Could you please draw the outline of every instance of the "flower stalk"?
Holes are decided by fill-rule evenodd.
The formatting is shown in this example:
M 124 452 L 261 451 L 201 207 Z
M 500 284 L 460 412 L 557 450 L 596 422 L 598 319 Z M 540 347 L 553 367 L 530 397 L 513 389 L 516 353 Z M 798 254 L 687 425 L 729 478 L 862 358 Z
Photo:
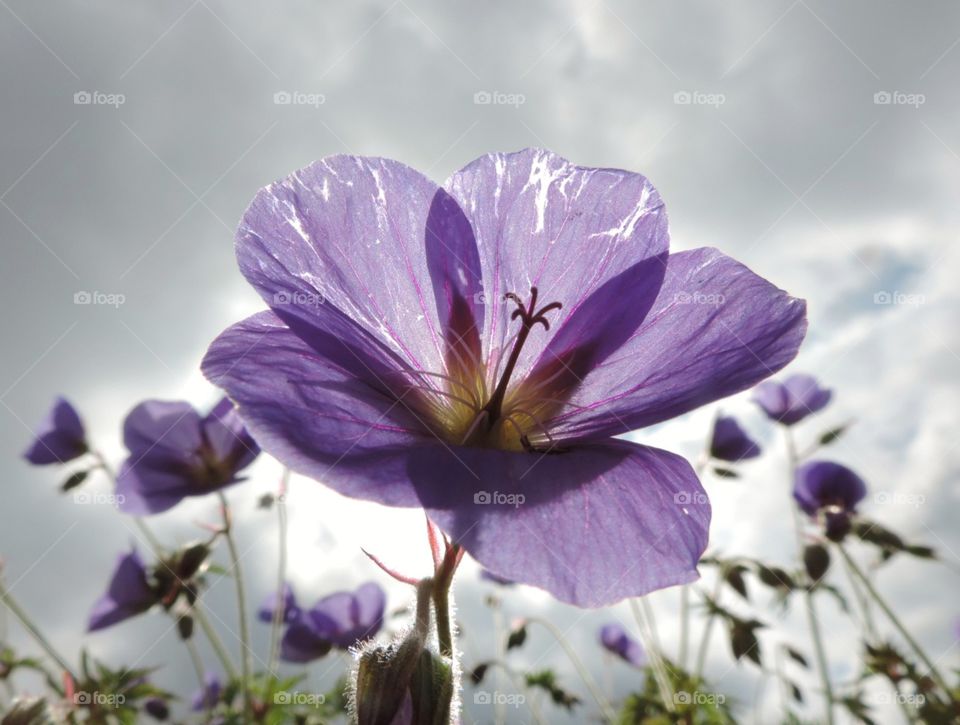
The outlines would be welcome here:
M 251 709 L 251 702 L 249 684 L 252 667 L 249 630 L 244 581 L 239 554 L 232 528 L 232 519 L 228 503 L 225 496 L 222 492 L 218 492 L 223 520 L 223 526 L 222 533 L 227 542 L 231 560 L 231 566 L 236 587 L 241 646 L 241 690 L 244 707 L 244 713 L 249 716 Z

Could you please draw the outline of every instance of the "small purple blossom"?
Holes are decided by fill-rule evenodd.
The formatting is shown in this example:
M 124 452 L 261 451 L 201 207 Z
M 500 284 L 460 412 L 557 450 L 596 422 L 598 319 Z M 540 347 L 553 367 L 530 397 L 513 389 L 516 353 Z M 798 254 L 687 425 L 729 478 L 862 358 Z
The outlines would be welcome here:
M 828 461 L 810 461 L 797 468 L 794 487 L 794 497 L 801 509 L 811 517 L 822 516 L 827 537 L 836 541 L 842 540 L 851 527 L 851 515 L 855 512 L 856 506 L 866 495 L 867 491 L 865 482 L 855 473 L 843 465 Z
M 149 581 L 147 571 L 137 551 L 134 549 L 129 553 L 120 556 L 106 592 L 95 604 L 89 618 L 88 631 L 100 630 L 146 611 L 159 600 Z
M 744 430 L 735 418 L 727 416 L 721 416 L 716 419 L 713 431 L 710 448 L 710 456 L 715 459 L 730 462 L 736 462 L 746 459 L 757 457 L 761 452 L 759 446 Z
M 295 620 L 301 611 L 297 604 L 292 587 L 289 583 L 285 583 L 282 592 L 282 605 L 283 612 L 281 616 L 281 621 L 285 623 L 289 623 Z M 275 591 L 268 595 L 258 610 L 258 619 L 263 622 L 268 623 L 273 622 L 278 602 L 277 592 Z
M 403 163 L 345 155 L 326 158 L 260 191 L 243 217 L 235 243 L 240 269 L 271 308 L 234 325 L 213 342 L 202 364 L 207 379 L 229 392 L 258 442 L 288 467 L 350 496 L 395 506 L 419 507 L 482 565 L 511 580 L 542 587 L 564 601 L 583 606 L 599 606 L 698 578 L 696 566 L 707 544 L 710 506 L 677 506 L 678 495 L 707 501 L 690 463 L 673 453 L 615 438 L 754 386 L 793 359 L 806 331 L 805 305 L 713 248 L 670 253 L 664 201 L 645 177 L 628 171 L 579 167 L 545 150 L 483 156 L 451 176 L 442 188 Z
M 37 465 L 64 463 L 85 454 L 88 450 L 83 423 L 74 407 L 64 397 L 57 397 L 47 415 L 37 428 L 34 439 L 22 455 L 28 462 Z
M 168 704 L 164 699 L 155 697 L 146 700 L 143 705 L 144 711 L 152 717 L 157 720 L 163 721 L 168 719 L 170 713 Z
M 281 655 L 285 661 L 303 663 L 324 656 L 334 647 L 345 650 L 376 635 L 382 627 L 386 603 L 385 591 L 377 583 L 369 582 L 360 586 L 353 592 L 338 592 L 320 599 L 311 609 L 299 612 L 286 630 L 281 645 Z
M 151 400 L 137 405 L 128 415 L 124 423 L 124 441 L 130 454 L 119 470 L 117 490 L 121 510 L 134 515 L 154 514 L 171 508 L 185 497 L 204 495 L 242 480 L 236 475 L 254 461 L 260 449 L 250 436 L 232 403 L 224 397 L 204 418 L 188 403 Z
M 832 391 L 821 387 L 818 381 L 813 376 L 805 374 L 794 374 L 781 381 L 764 381 L 754 389 L 753 399 L 764 411 L 770 419 L 790 426 L 799 422 L 808 416 L 821 410 L 831 401 Z
M 621 625 L 611 623 L 602 627 L 599 636 L 600 642 L 605 649 L 629 663 L 637 667 L 642 667 L 645 663 L 645 657 L 643 649 L 640 643 L 628 635 Z
M 220 700 L 223 689 L 223 687 L 220 677 L 214 673 L 206 673 L 203 687 L 194 694 L 191 703 L 191 707 L 194 712 L 209 710 L 215 707 Z

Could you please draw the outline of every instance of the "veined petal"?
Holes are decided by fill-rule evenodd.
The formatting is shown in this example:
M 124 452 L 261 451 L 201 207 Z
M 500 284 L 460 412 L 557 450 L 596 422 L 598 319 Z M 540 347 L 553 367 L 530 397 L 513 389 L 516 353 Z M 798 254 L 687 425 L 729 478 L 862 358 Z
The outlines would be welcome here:
M 566 452 L 539 456 L 494 450 L 459 448 L 456 453 L 471 468 L 482 473 L 482 482 L 472 476 L 450 455 L 413 453 L 410 472 L 430 517 L 484 567 L 502 577 L 544 588 L 560 600 L 583 607 L 597 607 L 698 578 L 696 566 L 707 544 L 711 506 L 689 462 L 673 453 L 616 440 L 574 447 Z
M 181 401 L 148 400 L 135 406 L 124 421 L 123 430 L 124 442 L 129 451 L 132 460 L 170 460 L 188 464 L 195 463 L 196 451 L 202 446 L 201 417 L 189 403 Z
M 444 355 L 442 320 L 437 308 L 430 262 L 425 252 L 428 242 L 428 217 L 439 187 L 420 173 L 400 163 L 384 159 L 336 155 L 321 160 L 259 191 L 245 214 L 237 234 L 236 250 L 241 270 L 265 300 L 285 321 L 298 320 L 312 325 L 317 316 L 330 317 L 329 307 L 376 338 L 377 342 L 410 367 L 421 370 L 441 371 Z M 434 215 L 433 239 L 447 255 L 457 252 L 461 240 L 469 251 L 470 239 L 450 241 L 446 234 L 457 235 L 463 226 L 439 224 Z M 468 269 L 474 262 L 463 262 Z
M 417 506 L 417 497 L 405 474 L 405 461 L 409 448 L 438 443 L 402 401 L 372 386 L 368 381 L 373 360 L 358 346 L 351 347 L 352 365 L 348 368 L 321 351 L 341 352 L 355 341 L 335 339 L 321 330 L 304 326 L 298 335 L 272 312 L 260 312 L 229 328 L 213 342 L 201 366 L 208 379 L 228 393 L 257 443 L 294 471 L 314 478 L 347 495 L 399 506 Z
M 562 302 L 563 309 L 550 315 L 551 330 L 561 330 L 568 322 L 582 329 L 590 324 L 577 312 L 590 296 L 607 283 L 644 261 L 665 255 L 668 247 L 667 217 L 659 194 L 644 176 L 622 170 L 579 167 L 546 150 L 528 149 L 516 153 L 484 155 L 453 175 L 444 187 L 458 203 L 472 224 L 483 270 L 483 287 L 486 304 L 483 347 L 486 358 L 494 361 L 507 354 L 517 327 L 509 322 L 514 306 L 502 297 L 510 291 L 526 299 L 532 286 L 536 286 L 543 303 Z M 543 352 L 551 334 L 533 335 L 523 350 L 516 369 L 518 378 L 526 374 Z M 622 325 L 638 325 L 646 311 L 642 304 L 624 305 L 619 311 Z M 657 266 L 663 268 L 663 259 L 646 269 L 644 284 L 659 285 Z
M 805 303 L 786 294 L 742 265 L 714 249 L 704 248 L 670 255 L 662 287 L 647 317 L 620 349 L 586 374 L 568 401 L 566 409 L 547 424 L 558 438 L 605 437 L 624 433 L 678 416 L 705 404 L 743 390 L 781 369 L 794 358 L 806 332 Z

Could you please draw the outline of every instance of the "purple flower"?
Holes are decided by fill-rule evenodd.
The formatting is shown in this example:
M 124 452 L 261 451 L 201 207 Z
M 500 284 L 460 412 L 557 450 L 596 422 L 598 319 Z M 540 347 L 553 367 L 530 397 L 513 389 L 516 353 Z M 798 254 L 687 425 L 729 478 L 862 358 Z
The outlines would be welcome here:
M 223 686 L 219 676 L 214 673 L 206 673 L 204 686 L 193 695 L 191 708 L 194 712 L 213 709 L 218 703 L 222 694 Z
M 283 613 L 281 617 L 281 621 L 289 623 L 296 619 L 300 612 L 300 609 L 296 602 L 295 596 L 291 586 L 288 582 L 283 585 L 282 602 Z M 258 617 L 260 621 L 267 623 L 272 623 L 278 603 L 277 591 L 274 591 L 265 599 L 258 611 Z
M 600 641 L 603 647 L 634 666 L 641 667 L 645 664 L 644 652 L 641 644 L 628 635 L 624 629 L 618 624 L 607 624 L 600 629 Z
M 161 698 L 154 697 L 149 699 L 144 702 L 143 708 L 145 712 L 155 719 L 163 721 L 169 718 L 169 707 L 166 701 Z
M 281 655 L 285 661 L 304 663 L 326 655 L 332 647 L 347 649 L 376 635 L 382 627 L 386 601 L 385 591 L 375 583 L 369 582 L 360 586 L 353 592 L 337 592 L 321 599 L 309 610 L 299 612 L 285 632 L 281 645 Z
M 124 441 L 130 454 L 119 471 L 117 490 L 121 510 L 134 515 L 143 515 L 161 512 L 171 508 L 185 497 L 203 495 L 240 481 L 236 474 L 249 465 L 259 453 L 259 448 L 247 432 L 233 404 L 225 398 L 204 418 L 189 403 L 151 400 L 137 405 L 128 415 L 124 423 Z
M 710 449 L 711 457 L 718 460 L 733 462 L 756 457 L 760 454 L 760 448 L 753 439 L 748 436 L 736 419 L 726 416 L 719 416 L 716 421 L 714 426 Z
M 23 457 L 29 462 L 36 465 L 63 463 L 85 454 L 88 450 L 83 423 L 75 409 L 64 397 L 57 397 L 50 411 L 37 428 L 34 440 L 24 452 Z
M 486 581 L 503 586 L 511 586 L 516 583 L 492 572 L 486 569 L 482 569 L 480 573 L 480 578 Z
M 788 425 L 792 425 L 802 420 L 811 414 L 823 409 L 829 402 L 832 396 L 832 391 L 821 387 L 815 377 L 805 374 L 795 374 L 786 378 L 783 382 L 775 381 L 766 381 L 757 386 L 753 394 L 753 399 L 772 420 Z
M 89 618 L 88 631 L 100 630 L 146 611 L 158 601 L 158 596 L 150 584 L 146 569 L 137 551 L 134 549 L 129 553 L 120 556 L 106 592 L 95 604 Z
M 419 507 L 482 565 L 509 579 L 543 587 L 565 602 L 594 607 L 697 578 L 696 565 L 707 543 L 710 509 L 704 502 L 705 495 L 689 463 L 677 455 L 612 437 L 660 422 L 754 385 L 792 360 L 805 333 L 805 306 L 713 248 L 669 254 L 666 212 L 659 195 L 644 177 L 624 170 L 579 168 L 545 150 L 483 156 L 452 176 L 442 189 L 408 166 L 382 159 L 341 156 L 324 159 L 260 191 L 241 221 L 236 246 L 240 269 L 271 307 L 227 329 L 212 345 L 203 363 L 204 374 L 234 399 L 257 442 L 287 466 L 354 497 L 396 506 Z
M 867 490 L 864 481 L 850 469 L 834 462 L 817 460 L 808 462 L 800 466 L 795 473 L 794 497 L 802 510 L 812 517 L 819 511 L 828 508 L 846 512 L 853 512 L 857 504 L 866 496 Z

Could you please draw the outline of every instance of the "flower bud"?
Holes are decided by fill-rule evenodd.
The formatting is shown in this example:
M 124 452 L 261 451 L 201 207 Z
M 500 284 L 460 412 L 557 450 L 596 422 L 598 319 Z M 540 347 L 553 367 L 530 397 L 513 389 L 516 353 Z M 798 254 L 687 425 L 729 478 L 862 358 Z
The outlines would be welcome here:
M 412 698 L 412 725 L 448 725 L 450 718 L 450 713 L 454 690 L 454 675 L 452 663 L 447 659 L 426 649 L 422 649 L 409 687 Z

